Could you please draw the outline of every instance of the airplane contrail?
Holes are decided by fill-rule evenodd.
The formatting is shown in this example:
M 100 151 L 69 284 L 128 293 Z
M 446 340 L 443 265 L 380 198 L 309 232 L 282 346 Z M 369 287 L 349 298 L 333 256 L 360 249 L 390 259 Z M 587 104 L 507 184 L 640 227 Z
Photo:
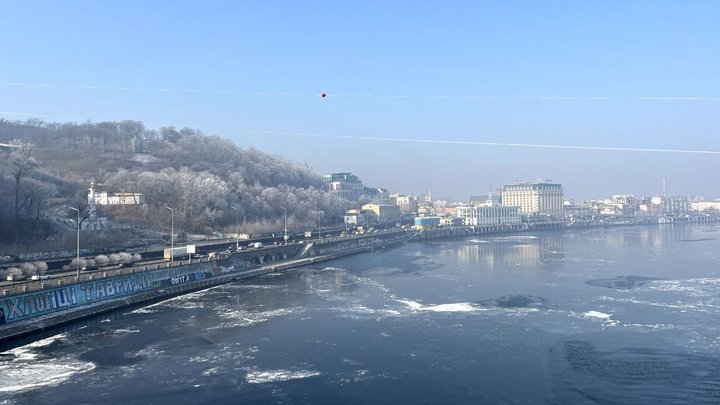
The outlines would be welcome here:
M 51 118 L 58 119 L 56 118 L 63 119 L 77 119 L 63 116 L 50 115 L 21 112 L 0 111 L 1 116 L 2 115 L 14 115 L 19 116 L 34 117 Z
M 491 95 L 462 95 L 458 96 L 442 95 L 403 95 L 381 94 L 336 94 L 329 92 L 326 97 L 350 98 L 420 99 L 453 99 L 476 100 L 496 100 L 507 99 L 537 101 L 597 101 L 620 100 L 661 101 L 720 101 L 720 97 L 635 97 L 579 96 L 511 96 L 504 97 Z M 316 97 L 322 92 L 279 92 L 191 89 L 143 87 L 110 86 L 67 84 L 13 82 L 0 82 L 0 86 L 73 89 L 94 90 L 127 91 L 167 93 L 210 94 L 254 96 Z
M 371 141 L 416 143 L 483 146 L 504 147 L 535 148 L 577 150 L 600 151 L 631 152 L 658 153 L 692 154 L 709 155 L 720 155 L 720 151 L 707 150 L 670 149 L 654 148 L 639 148 L 617 147 L 602 146 L 568 145 L 537 144 L 476 141 L 448 140 L 407 138 L 389 137 L 356 136 L 348 135 L 334 135 L 294 132 L 262 130 L 257 130 L 251 129 L 247 132 L 269 135 L 294 136 L 322 138 Z M 15 115 L 31 117 L 56 118 L 78 120 L 78 118 L 19 112 L 0 111 L 0 115 Z M 171 124 L 166 124 L 145 122 L 145 124 L 162 126 Z
M 639 148 L 596 146 L 564 145 L 540 144 L 473 141 L 451 140 L 423 139 L 388 137 L 357 136 L 345 135 L 329 135 L 295 132 L 272 131 L 260 130 L 250 130 L 250 132 L 272 135 L 295 136 L 324 138 L 339 139 L 372 141 L 438 144 L 465 145 L 502 147 L 537 148 L 576 150 L 630 152 L 659 153 L 693 154 L 714 155 L 720 155 L 720 151 L 706 150 L 671 149 L 653 148 Z

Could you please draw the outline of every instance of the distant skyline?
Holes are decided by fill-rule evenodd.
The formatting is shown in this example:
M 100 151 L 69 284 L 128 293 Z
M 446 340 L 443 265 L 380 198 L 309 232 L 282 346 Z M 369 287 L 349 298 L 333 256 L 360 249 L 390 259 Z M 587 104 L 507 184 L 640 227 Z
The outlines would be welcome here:
M 619 194 L 658 195 L 665 176 L 670 194 L 703 194 L 708 200 L 720 195 L 714 175 L 720 167 L 719 154 L 648 151 L 659 150 L 720 152 L 720 29 L 717 23 L 720 7 L 717 1 L 652 1 L 622 2 L 510 1 L 494 2 L 311 2 L 250 1 L 181 2 L 8 1 L 0 15 L 0 117 L 13 120 L 37 117 L 47 121 L 140 120 L 152 129 L 165 125 L 194 128 L 306 164 L 320 174 L 345 170 L 357 174 L 365 183 L 398 192 L 424 194 L 431 189 L 435 198 L 464 200 L 514 181 L 551 179 L 564 185 L 566 197 L 581 200 Z M 603 149 L 541 148 L 529 145 L 596 147 Z

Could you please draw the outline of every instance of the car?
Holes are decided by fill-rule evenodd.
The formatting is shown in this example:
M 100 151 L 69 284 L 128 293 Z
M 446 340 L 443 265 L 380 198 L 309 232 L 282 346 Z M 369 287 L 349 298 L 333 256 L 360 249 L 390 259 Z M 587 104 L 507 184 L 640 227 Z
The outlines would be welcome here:
M 31 276 L 31 280 L 44 280 L 49 279 L 52 277 L 49 275 L 37 275 L 37 274 Z
M 196 254 L 191 257 L 194 259 L 199 259 L 207 257 L 207 255 L 203 254 Z

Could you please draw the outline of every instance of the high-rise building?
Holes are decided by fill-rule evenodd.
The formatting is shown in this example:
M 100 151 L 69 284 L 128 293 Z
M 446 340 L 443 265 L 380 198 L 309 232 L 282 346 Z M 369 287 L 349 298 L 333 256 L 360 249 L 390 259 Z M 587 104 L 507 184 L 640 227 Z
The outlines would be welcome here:
M 530 215 L 545 214 L 558 215 L 563 213 L 563 190 L 561 184 L 551 183 L 549 180 L 545 182 L 517 182 L 503 187 L 501 200 L 503 206 L 519 206 L 521 214 Z

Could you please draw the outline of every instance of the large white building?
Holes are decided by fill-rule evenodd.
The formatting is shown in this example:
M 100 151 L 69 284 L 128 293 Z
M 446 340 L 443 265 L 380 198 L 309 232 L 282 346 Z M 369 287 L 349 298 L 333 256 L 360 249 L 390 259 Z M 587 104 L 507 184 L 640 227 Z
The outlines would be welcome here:
M 474 226 L 516 225 L 521 223 L 521 219 L 520 208 L 516 206 L 510 206 L 488 205 L 480 206 L 472 204 L 458 206 L 456 210 L 456 216 L 462 218 L 465 225 Z
M 142 193 L 110 193 L 103 191 L 95 193 L 95 203 L 98 205 L 137 205 L 142 203 Z
M 94 181 L 92 181 L 88 190 L 88 205 L 92 207 L 96 205 L 138 205 L 143 203 L 143 198 L 142 193 L 130 193 L 126 192 L 110 193 L 106 191 L 96 191 Z
M 515 206 L 520 207 L 521 214 L 530 215 L 545 214 L 558 215 L 563 213 L 563 202 L 564 202 L 562 185 L 548 182 L 517 182 L 503 187 L 501 199 L 503 206 Z
M 720 201 L 702 201 L 698 202 L 691 202 L 691 209 L 695 211 L 701 212 L 708 211 L 720 211 Z

